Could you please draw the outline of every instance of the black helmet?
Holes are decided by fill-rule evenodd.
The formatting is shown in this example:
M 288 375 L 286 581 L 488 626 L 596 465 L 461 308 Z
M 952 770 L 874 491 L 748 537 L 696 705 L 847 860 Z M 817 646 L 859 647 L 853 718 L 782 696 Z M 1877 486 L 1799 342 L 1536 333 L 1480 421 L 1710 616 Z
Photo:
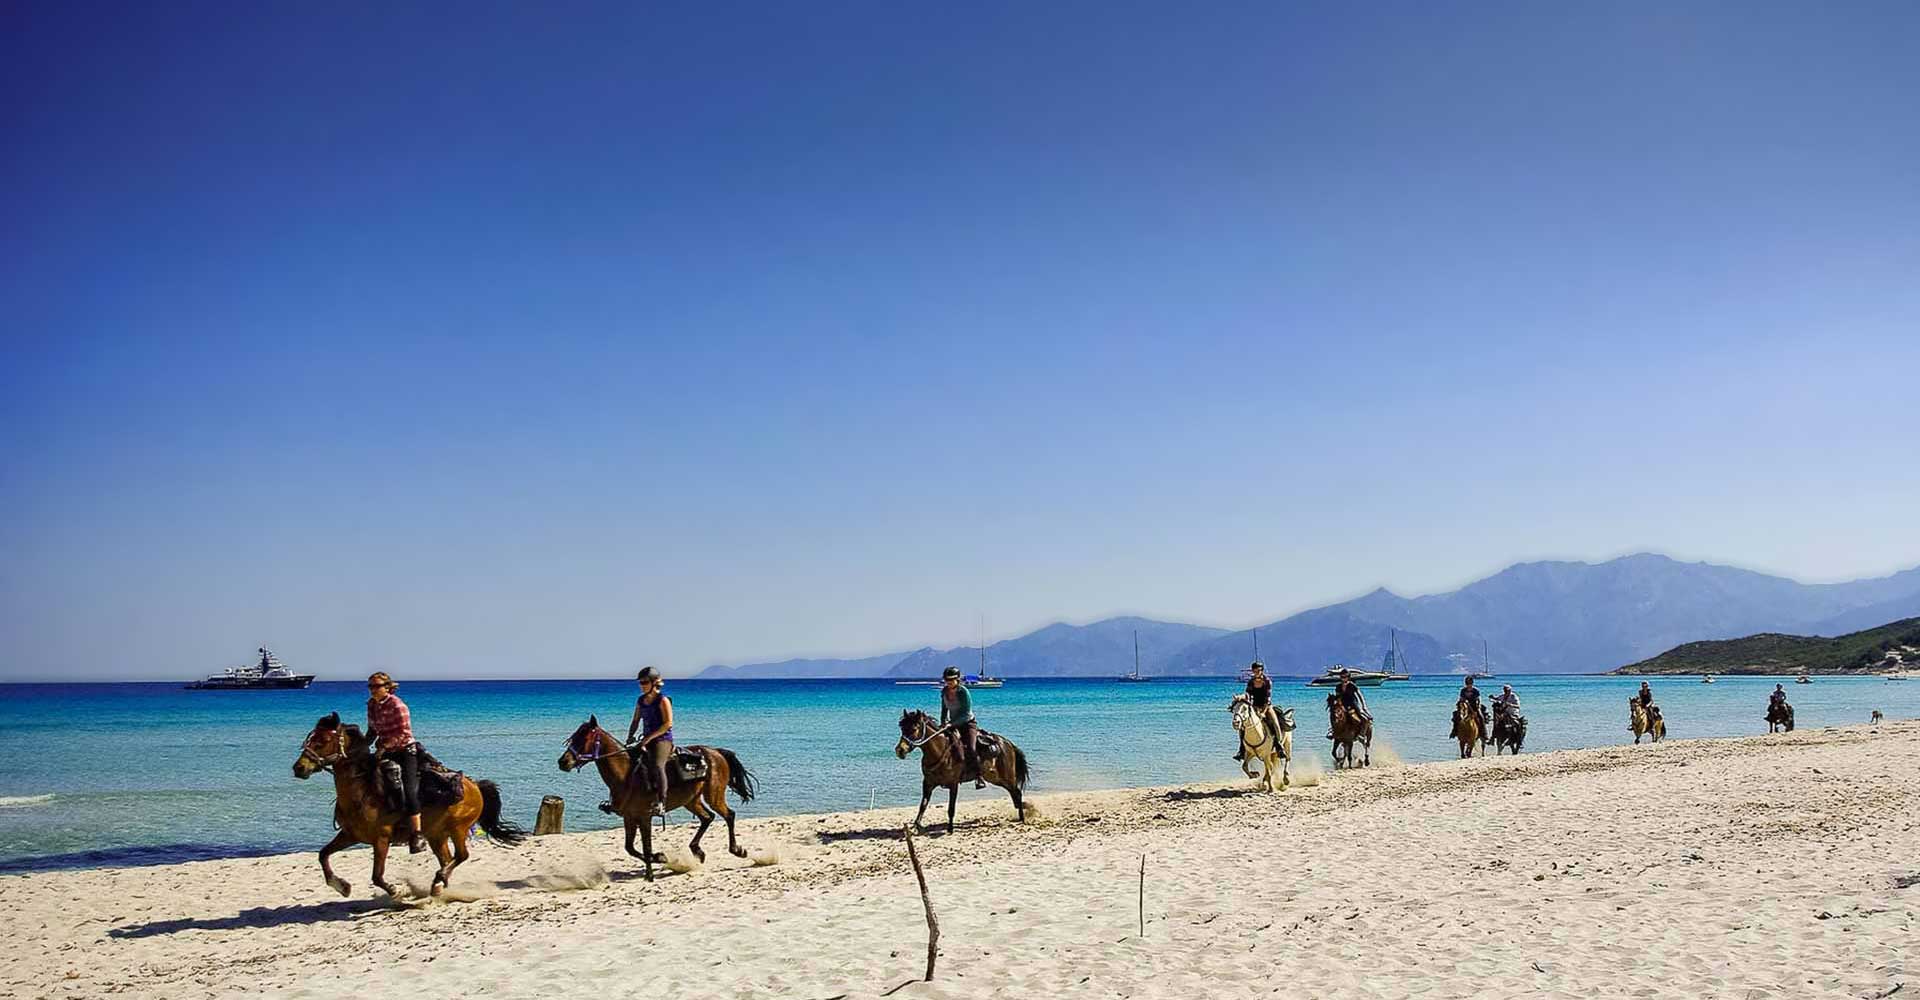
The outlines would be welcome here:
M 1251 663 L 1250 668 L 1252 670 L 1264 671 L 1264 664 L 1257 660 L 1256 660 Z
M 956 679 L 962 676 L 961 671 L 955 666 L 949 666 L 944 670 L 942 675 L 943 679 Z
M 659 679 L 661 676 L 658 670 L 652 666 L 648 666 L 641 669 L 636 676 L 638 681 L 645 682 L 652 679 Z

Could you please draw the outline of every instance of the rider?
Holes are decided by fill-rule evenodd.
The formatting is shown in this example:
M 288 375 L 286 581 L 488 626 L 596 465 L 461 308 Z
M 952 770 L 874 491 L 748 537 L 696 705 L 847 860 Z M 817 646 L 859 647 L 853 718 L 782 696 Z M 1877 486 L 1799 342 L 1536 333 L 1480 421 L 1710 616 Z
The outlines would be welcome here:
M 1281 729 L 1277 711 L 1271 700 L 1272 682 L 1265 674 L 1264 665 L 1256 660 L 1250 666 L 1251 675 L 1244 689 L 1250 705 L 1254 711 L 1260 714 L 1271 738 L 1278 745 Z M 1246 747 L 1242 741 L 1234 757 L 1235 761 L 1245 761 Z
M 635 765 L 634 776 L 639 776 L 641 768 L 646 768 L 644 781 L 656 789 L 655 810 L 664 812 L 664 801 L 668 786 L 666 765 L 673 753 L 673 717 L 671 701 L 662 691 L 663 677 L 656 668 L 649 666 L 638 671 L 637 678 L 641 691 L 631 720 L 627 741 Z M 639 744 L 633 743 L 636 732 L 642 733 Z
M 416 854 L 427 849 L 421 831 L 419 788 L 419 748 L 410 726 L 410 710 L 396 694 L 397 684 L 385 671 L 371 674 L 368 680 L 369 697 L 367 708 L 369 737 L 377 741 L 380 760 L 393 760 L 400 767 L 403 807 L 408 814 L 411 828 L 409 851 Z
M 1783 715 L 1787 705 L 1787 695 L 1782 685 L 1776 684 L 1775 690 L 1770 694 L 1769 707 L 1770 713 L 1777 712 Z
M 1503 684 L 1502 693 L 1493 699 L 1493 705 L 1511 715 L 1518 716 L 1520 701 L 1510 684 Z
M 1481 702 L 1481 691 L 1476 687 L 1474 676 L 1468 675 L 1465 680 L 1457 699 L 1459 703 L 1464 703 L 1473 713 L 1483 732 L 1487 726 L 1487 719 L 1485 710 Z M 1454 734 L 1450 730 L 1449 737 Z
M 1339 679 L 1330 701 L 1345 707 L 1348 711 L 1355 714 L 1365 722 L 1372 722 L 1371 716 L 1365 705 L 1364 698 L 1357 685 L 1352 681 L 1350 669 L 1342 668 L 1337 675 Z M 1333 739 L 1330 711 L 1330 725 L 1327 739 Z
M 943 671 L 942 680 L 940 721 L 943 728 L 950 727 L 958 734 L 964 760 L 964 767 L 974 775 L 976 789 L 984 789 L 986 785 L 981 775 L 978 754 L 978 725 L 972 710 L 970 692 L 961 682 L 961 671 L 955 666 L 949 666 Z
M 1651 711 L 1653 707 L 1653 698 L 1649 683 L 1642 680 L 1637 698 L 1643 710 Z

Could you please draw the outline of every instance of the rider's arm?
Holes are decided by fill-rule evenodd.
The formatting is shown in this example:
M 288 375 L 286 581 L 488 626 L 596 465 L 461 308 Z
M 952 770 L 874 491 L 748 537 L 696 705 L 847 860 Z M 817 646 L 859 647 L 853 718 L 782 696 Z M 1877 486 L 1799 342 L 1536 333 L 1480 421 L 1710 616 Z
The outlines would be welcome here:
M 636 703 L 633 712 L 626 741 L 628 743 L 632 743 L 640 725 L 642 718 L 642 703 L 640 699 L 636 699 Z

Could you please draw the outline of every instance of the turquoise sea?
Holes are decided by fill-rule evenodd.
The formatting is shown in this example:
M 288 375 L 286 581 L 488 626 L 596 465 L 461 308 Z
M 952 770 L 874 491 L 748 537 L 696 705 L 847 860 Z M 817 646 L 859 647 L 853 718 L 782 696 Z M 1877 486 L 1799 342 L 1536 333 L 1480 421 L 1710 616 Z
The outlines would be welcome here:
M 356 680 L 285 692 L 189 692 L 173 684 L 0 685 L 0 871 L 150 863 L 319 848 L 332 834 L 330 780 L 297 781 L 290 772 L 300 741 L 317 717 L 331 711 L 364 722 L 364 683 Z M 718 744 L 735 750 L 760 781 L 762 795 L 743 815 L 845 810 L 917 801 L 918 764 L 893 758 L 899 713 L 910 706 L 938 711 L 935 689 L 872 681 L 680 681 L 670 681 L 680 742 Z M 1014 738 L 1031 757 L 1035 792 L 1169 784 L 1236 776 L 1226 702 L 1240 684 L 1223 677 L 1124 684 L 1095 679 L 1019 680 L 973 694 L 983 725 Z M 636 686 L 621 681 L 404 682 L 418 737 L 449 765 L 500 783 L 509 817 L 528 826 L 543 794 L 565 795 L 570 831 L 615 825 L 592 807 L 604 790 L 592 773 L 563 774 L 554 766 L 564 739 L 590 712 L 623 734 Z M 1638 679 L 1524 674 L 1483 683 L 1514 683 L 1530 721 L 1528 751 L 1627 743 L 1624 703 Z M 1711 686 L 1690 677 L 1653 680 L 1673 738 L 1764 733 L 1763 706 L 1776 678 L 1721 678 Z M 1434 676 L 1367 690 L 1382 741 L 1403 761 L 1441 760 L 1457 755 L 1445 732 L 1459 678 Z M 1869 678 L 1820 678 L 1810 685 L 1787 684 L 1800 727 L 1864 723 L 1875 708 L 1891 719 L 1920 717 L 1920 685 Z M 1322 690 L 1278 678 L 1278 700 L 1300 710 L 1296 751 L 1327 763 Z

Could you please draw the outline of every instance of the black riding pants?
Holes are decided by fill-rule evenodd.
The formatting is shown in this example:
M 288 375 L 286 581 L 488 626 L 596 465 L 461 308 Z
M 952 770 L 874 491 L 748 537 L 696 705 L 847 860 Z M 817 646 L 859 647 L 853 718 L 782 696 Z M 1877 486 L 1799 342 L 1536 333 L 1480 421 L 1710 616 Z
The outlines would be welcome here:
M 418 744 L 410 744 L 406 747 L 383 753 L 381 759 L 394 761 L 400 767 L 403 806 L 404 810 L 409 816 L 420 814 L 419 776 L 420 768 Z

